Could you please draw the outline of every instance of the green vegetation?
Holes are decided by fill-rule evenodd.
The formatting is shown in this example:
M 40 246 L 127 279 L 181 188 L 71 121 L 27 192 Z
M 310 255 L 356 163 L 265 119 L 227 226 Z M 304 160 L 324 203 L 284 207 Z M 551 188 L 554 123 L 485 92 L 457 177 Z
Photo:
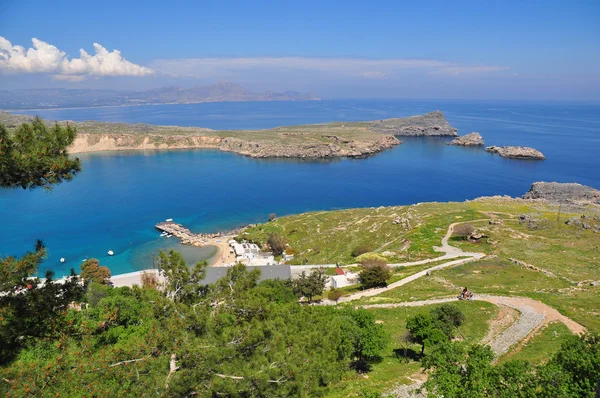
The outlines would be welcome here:
M 44 312 L 35 314 L 54 327 L 55 333 L 37 334 L 35 339 L 25 339 L 13 357 L 4 359 L 1 371 L 4 383 L 0 384 L 0 393 L 7 396 L 48 395 L 79 396 L 159 395 L 176 396 L 196 395 L 277 396 L 319 395 L 349 372 L 366 371 L 388 345 L 388 338 L 382 326 L 375 323 L 375 315 L 365 310 L 299 305 L 288 284 L 277 281 L 258 283 L 259 272 L 249 272 L 241 265 L 229 269 L 226 277 L 211 286 L 200 286 L 195 278 L 202 273 L 204 265 L 200 264 L 188 271 L 180 255 L 170 252 L 159 255 L 161 267 L 171 280 L 164 292 L 149 288 L 110 288 L 92 282 L 85 297 L 87 304 L 70 309 L 62 308 L 60 318 Z M 37 289 L 27 295 L 34 297 Z
M 412 384 L 411 378 L 419 378 L 420 370 L 419 354 L 420 346 L 415 343 L 407 342 L 405 338 L 407 333 L 406 324 L 407 319 L 418 314 L 427 313 L 441 306 L 433 305 L 421 307 L 384 308 L 371 308 L 366 311 L 374 314 L 375 318 L 390 336 L 392 343 L 388 345 L 381 355 L 381 359 L 372 363 L 370 372 L 366 374 L 359 374 L 352 372 L 347 372 L 343 380 L 332 385 L 327 394 L 331 398 L 354 397 L 362 397 L 367 391 L 381 393 L 391 390 L 397 384 Z M 496 316 L 498 311 L 496 306 L 488 303 L 457 302 L 452 305 L 459 309 L 465 316 L 464 322 L 460 328 L 460 339 L 469 344 L 477 343 L 486 335 L 488 328 L 488 321 Z
M 76 129 L 68 123 L 64 128 L 57 124 L 49 129 L 40 118 L 36 118 L 30 123 L 23 123 L 11 133 L 0 122 L 0 187 L 22 187 L 23 189 L 41 187 L 48 189 L 53 185 L 66 180 L 71 180 L 81 169 L 79 159 L 70 159 L 66 149 L 72 144 L 76 136 Z
M 498 366 L 492 366 L 493 354 L 489 347 L 476 345 L 468 347 L 464 344 L 444 342 L 438 345 L 430 355 L 425 356 L 422 362 L 424 368 L 432 371 L 424 386 L 431 397 L 460 397 L 465 396 L 488 397 L 595 397 L 597 384 L 600 379 L 600 335 L 589 334 L 584 336 L 571 336 L 548 362 L 535 367 L 526 361 L 510 361 Z
M 406 324 L 407 331 L 406 340 L 421 345 L 421 355 L 424 354 L 426 346 L 431 347 L 454 338 L 458 327 L 462 325 L 465 319 L 464 315 L 457 307 L 450 305 L 443 305 L 434 309 L 429 313 L 420 314 L 408 318 Z
M 392 273 L 390 268 L 386 264 L 382 264 L 377 262 L 372 262 L 374 263 L 365 264 L 362 270 L 359 275 L 360 284 L 363 289 L 366 289 L 380 287 L 387 287 L 387 282 L 390 278 Z

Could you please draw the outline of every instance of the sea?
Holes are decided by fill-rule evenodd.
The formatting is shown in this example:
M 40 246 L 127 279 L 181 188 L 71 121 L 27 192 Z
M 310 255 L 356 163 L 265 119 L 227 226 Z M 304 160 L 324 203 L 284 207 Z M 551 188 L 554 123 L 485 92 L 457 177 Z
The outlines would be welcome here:
M 48 268 L 61 277 L 72 268 L 78 271 L 83 259 L 98 258 L 114 275 L 153 267 L 158 250 L 178 249 L 189 262 L 210 259 L 215 253 L 214 247 L 198 248 L 181 246 L 175 238 L 163 238 L 154 228 L 156 223 L 171 218 L 196 232 L 215 232 L 266 221 L 271 212 L 280 216 L 310 211 L 411 204 L 429 201 L 459 201 L 493 195 L 522 196 L 535 181 L 577 182 L 600 189 L 600 103 L 566 102 L 409 100 L 324 100 L 316 101 L 214 103 L 17 111 L 53 120 L 88 120 L 204 127 L 215 129 L 260 129 L 280 126 L 338 121 L 362 121 L 423 114 L 440 109 L 461 135 L 476 131 L 482 135 L 487 145 L 512 145 L 531 146 L 543 152 L 548 160 L 536 161 L 505 159 L 479 148 L 467 148 L 444 145 L 450 138 L 401 138 L 403 144 L 374 156 L 362 159 L 308 160 L 254 159 L 214 150 L 170 150 L 114 152 L 79 154 L 84 170 L 73 180 L 56 186 L 51 190 L 0 189 L 0 257 L 19 256 L 32 249 L 36 239 L 43 239 L 48 249 L 48 255 L 39 270 L 41 277 Z

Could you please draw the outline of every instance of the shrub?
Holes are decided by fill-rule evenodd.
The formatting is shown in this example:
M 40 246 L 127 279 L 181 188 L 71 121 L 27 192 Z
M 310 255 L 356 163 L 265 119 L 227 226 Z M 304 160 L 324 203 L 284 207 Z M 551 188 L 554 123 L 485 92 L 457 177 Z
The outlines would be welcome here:
M 276 217 L 276 213 L 270 213 L 268 217 L 269 219 L 269 221 L 273 221 L 277 216 Z
M 385 264 L 375 263 L 371 265 L 366 265 L 359 275 L 360 283 L 362 288 L 365 289 L 377 287 L 383 287 L 387 286 L 387 281 L 391 276 L 391 271 L 389 267 Z
M 454 236 L 461 237 L 466 240 L 475 230 L 474 226 L 471 224 L 466 223 L 464 224 L 459 224 L 455 226 L 454 226 L 452 235 Z
M 362 245 L 359 245 L 352 251 L 351 256 L 354 257 L 358 257 L 363 254 L 371 252 L 371 248 L 369 245 L 365 244 L 360 244 Z

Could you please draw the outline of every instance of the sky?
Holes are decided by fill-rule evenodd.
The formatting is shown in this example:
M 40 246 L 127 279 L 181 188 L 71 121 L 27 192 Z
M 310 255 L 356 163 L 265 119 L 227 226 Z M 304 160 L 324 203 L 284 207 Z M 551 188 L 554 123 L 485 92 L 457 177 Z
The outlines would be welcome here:
M 254 1 L 153 1 L 104 0 L 100 2 L 61 0 L 50 1 L 0 0 L 0 89 L 51 87 L 140 90 L 165 86 L 191 87 L 226 80 L 238 83 L 253 91 L 301 91 L 327 98 L 415 98 L 600 100 L 600 1 L 596 0 L 410 1 L 386 0 Z

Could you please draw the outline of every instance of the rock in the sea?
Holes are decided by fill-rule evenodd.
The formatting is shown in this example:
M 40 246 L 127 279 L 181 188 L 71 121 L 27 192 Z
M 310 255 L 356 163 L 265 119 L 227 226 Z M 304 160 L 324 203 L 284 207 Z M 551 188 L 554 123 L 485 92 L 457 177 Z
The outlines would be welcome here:
M 600 204 L 600 191 L 591 187 L 575 183 L 541 182 L 534 182 L 528 192 L 521 198 L 526 199 L 544 199 L 556 202 L 588 202 Z
M 369 129 L 377 132 L 399 136 L 458 136 L 457 129 L 451 126 L 445 118 L 441 111 L 435 111 L 419 116 L 414 116 L 402 118 L 396 118 L 380 120 L 369 123 Z
M 528 147 L 514 146 L 489 146 L 491 147 L 486 147 L 486 151 L 489 152 L 498 154 L 503 157 L 509 158 L 520 159 L 543 160 L 545 159 L 545 156 L 539 151 L 533 148 Z
M 484 141 L 481 135 L 477 132 L 473 132 L 464 136 L 460 136 L 445 144 L 447 145 L 468 146 L 484 146 Z

